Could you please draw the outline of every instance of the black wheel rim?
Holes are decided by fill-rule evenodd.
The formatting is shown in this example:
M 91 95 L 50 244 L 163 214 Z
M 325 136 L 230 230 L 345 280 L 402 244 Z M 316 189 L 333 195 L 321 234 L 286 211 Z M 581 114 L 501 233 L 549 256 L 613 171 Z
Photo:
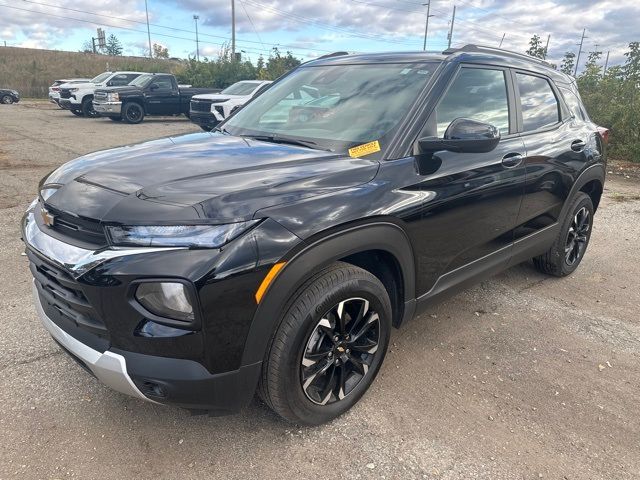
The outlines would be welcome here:
M 583 254 L 587 243 L 590 230 L 591 222 L 590 212 L 586 207 L 582 207 L 574 216 L 569 230 L 565 247 L 565 261 L 567 265 L 572 266 L 579 261 Z
M 140 118 L 141 114 L 139 107 L 130 107 L 127 112 L 127 116 L 130 121 L 136 121 Z
M 301 362 L 301 386 L 308 399 L 319 405 L 325 405 L 340 401 L 352 393 L 368 374 L 377 352 L 380 340 L 380 323 L 379 314 L 371 308 L 369 301 L 362 298 L 350 298 L 340 302 L 323 315 L 310 335 L 305 348 Z

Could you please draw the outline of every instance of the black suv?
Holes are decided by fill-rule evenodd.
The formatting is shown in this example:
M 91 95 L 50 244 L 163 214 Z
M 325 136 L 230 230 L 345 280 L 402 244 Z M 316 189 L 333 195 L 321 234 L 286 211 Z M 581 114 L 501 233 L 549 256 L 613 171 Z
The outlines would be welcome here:
M 392 330 L 426 309 L 430 302 L 444 293 L 529 259 L 544 273 L 562 277 L 574 271 L 584 256 L 605 179 L 605 132 L 591 122 L 584 110 L 573 79 L 532 58 L 488 48 L 470 46 L 438 53 L 335 54 L 301 65 L 220 125 L 216 132 L 192 134 L 89 154 L 62 166 L 41 181 L 39 195 L 23 219 L 23 235 L 34 281 L 35 302 L 40 318 L 55 340 L 86 369 L 115 390 L 155 402 L 222 413 L 239 411 L 258 391 L 265 402 L 285 419 L 304 424 L 319 424 L 339 415 L 354 405 L 370 386 L 383 361 Z

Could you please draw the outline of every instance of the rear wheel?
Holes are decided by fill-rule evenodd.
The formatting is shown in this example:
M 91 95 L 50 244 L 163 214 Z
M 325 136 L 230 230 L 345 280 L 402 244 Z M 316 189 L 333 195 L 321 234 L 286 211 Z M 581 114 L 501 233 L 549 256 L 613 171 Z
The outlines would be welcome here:
M 144 115 L 144 110 L 140 104 L 132 102 L 128 102 L 123 107 L 123 112 L 122 116 L 126 123 L 133 124 L 137 124 L 143 121 Z
M 559 234 L 551 248 L 544 254 L 534 259 L 534 265 L 541 272 L 560 277 L 571 274 L 577 268 L 585 254 L 591 235 L 594 210 L 591 198 L 583 192 L 578 192 L 573 201 L 562 226 Z
M 8 95 L 5 95 L 1 97 L 0 102 L 3 104 L 13 104 L 14 102 L 14 100 L 12 96 Z
M 315 425 L 326 422 L 344 413 L 358 401 L 370 386 L 379 370 L 387 349 L 391 326 L 391 305 L 388 294 L 381 282 L 372 274 L 358 267 L 343 263 L 337 263 L 314 275 L 294 294 L 274 336 L 264 362 L 260 390 L 261 396 L 274 411 L 287 420 L 298 424 Z

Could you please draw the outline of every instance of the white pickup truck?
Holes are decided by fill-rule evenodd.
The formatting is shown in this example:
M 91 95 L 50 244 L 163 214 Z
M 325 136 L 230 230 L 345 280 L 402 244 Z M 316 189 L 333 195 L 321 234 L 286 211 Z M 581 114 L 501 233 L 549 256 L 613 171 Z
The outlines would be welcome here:
M 191 99 L 189 120 L 199 125 L 204 131 L 211 131 L 217 124 L 223 120 L 238 108 L 242 106 L 252 98 L 266 89 L 273 82 L 256 80 L 254 81 L 240 81 L 228 87 L 217 94 L 204 94 L 194 95 Z
M 120 71 L 116 72 L 105 72 L 84 83 L 63 84 L 59 86 L 60 90 L 58 103 L 60 107 L 67 109 L 78 116 L 93 117 L 97 116 L 93 106 L 93 99 L 95 90 L 99 88 L 127 85 L 145 72 Z

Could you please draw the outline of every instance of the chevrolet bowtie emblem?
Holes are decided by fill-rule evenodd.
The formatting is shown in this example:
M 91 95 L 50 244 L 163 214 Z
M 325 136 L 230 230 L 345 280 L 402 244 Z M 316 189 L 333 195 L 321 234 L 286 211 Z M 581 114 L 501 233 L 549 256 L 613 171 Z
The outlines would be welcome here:
M 44 224 L 49 227 L 53 227 L 55 222 L 55 216 L 48 211 L 44 208 L 41 209 L 41 214 L 43 221 Z

